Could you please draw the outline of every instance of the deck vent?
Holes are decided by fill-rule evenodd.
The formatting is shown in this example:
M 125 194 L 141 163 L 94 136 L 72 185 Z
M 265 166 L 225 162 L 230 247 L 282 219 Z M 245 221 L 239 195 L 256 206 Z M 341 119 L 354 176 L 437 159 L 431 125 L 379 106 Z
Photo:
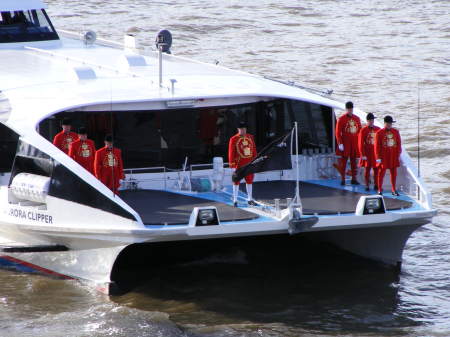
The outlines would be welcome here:
M 10 102 L 6 95 L 1 91 L 0 92 L 0 114 L 7 113 L 9 113 L 11 109 Z
M 90 67 L 82 66 L 78 66 L 80 67 L 75 67 L 73 68 L 75 76 L 75 80 L 89 80 L 96 79 L 97 77 L 95 71 Z
M 127 70 L 134 67 L 144 67 L 148 65 L 145 58 L 142 55 L 132 54 L 121 55 L 118 61 L 118 66 L 123 70 Z

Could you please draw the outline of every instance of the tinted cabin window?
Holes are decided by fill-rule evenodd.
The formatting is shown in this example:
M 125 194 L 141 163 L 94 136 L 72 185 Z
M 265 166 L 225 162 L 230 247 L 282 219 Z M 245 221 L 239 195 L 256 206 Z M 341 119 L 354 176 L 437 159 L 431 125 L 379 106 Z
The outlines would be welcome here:
M 26 11 L 8 11 L 0 12 L 0 43 L 29 42 L 34 41 L 57 40 L 59 38 L 45 11 L 46 10 L 30 10 Z
M 19 136 L 13 131 L 4 125 L 0 123 L 0 172 L 11 172 L 15 155 L 16 153 Z
M 323 149 L 332 147 L 332 112 L 331 108 L 310 103 L 280 99 L 270 101 L 231 106 L 194 109 L 180 109 L 149 111 L 91 112 L 62 113 L 41 123 L 39 129 L 42 135 L 51 141 L 56 133 L 60 131 L 60 122 L 65 117 L 71 117 L 73 130 L 77 130 L 81 126 L 86 126 L 88 130 L 88 137 L 95 141 L 97 148 L 104 146 L 103 141 L 105 135 L 112 132 L 117 146 L 121 149 L 125 168 L 152 167 L 162 166 L 173 169 L 181 169 L 187 156 L 189 165 L 212 163 L 213 156 L 222 156 L 227 163 L 228 140 L 237 132 L 236 127 L 239 121 L 244 120 L 249 124 L 248 132 L 254 135 L 259 149 L 292 129 L 295 120 L 299 122 L 299 131 L 300 149 Z
M 290 101 L 291 118 L 298 122 L 299 142 L 299 146 L 300 150 L 308 149 L 317 150 L 328 149 L 332 147 L 332 109 L 328 107 L 301 101 Z

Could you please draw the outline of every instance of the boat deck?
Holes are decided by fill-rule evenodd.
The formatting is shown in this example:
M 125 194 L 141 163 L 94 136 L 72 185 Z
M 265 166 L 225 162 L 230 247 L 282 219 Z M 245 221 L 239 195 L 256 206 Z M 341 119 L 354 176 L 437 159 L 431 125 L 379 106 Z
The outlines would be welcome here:
M 308 182 L 300 182 L 300 197 L 302 202 L 304 214 L 310 214 L 327 215 L 340 213 L 342 214 L 355 212 L 356 206 L 361 196 L 371 194 L 369 193 L 361 193 L 362 186 L 355 187 L 353 191 L 343 188 L 336 188 Z M 269 181 L 265 182 L 255 182 L 253 185 L 253 198 L 266 204 L 274 204 L 274 199 L 279 197 L 281 206 L 286 206 L 286 198 L 292 198 L 295 194 L 295 181 Z M 398 210 L 412 207 L 413 203 L 399 198 L 391 198 L 384 195 L 384 199 L 387 210 Z M 241 185 L 241 191 L 245 191 L 245 185 Z
M 120 192 L 120 197 L 132 207 L 141 217 L 144 224 L 149 225 L 170 225 L 185 224 L 189 223 L 190 216 L 194 207 L 215 206 L 219 215 L 220 221 L 239 221 L 256 219 L 259 215 L 232 206 L 225 203 L 199 197 L 160 190 L 126 190 Z
M 221 222 L 252 220 L 259 216 L 240 207 L 245 205 L 245 184 L 242 184 L 239 200 L 239 207 L 233 207 L 231 201 L 231 193 L 227 192 L 215 193 L 211 192 L 197 193 L 195 196 L 181 193 L 158 190 L 126 190 L 120 192 L 121 198 L 131 206 L 139 214 L 146 225 L 169 225 L 188 224 L 193 207 L 216 206 Z M 300 193 L 304 214 L 313 214 L 324 215 L 354 213 L 358 202 L 361 196 L 370 194 L 361 192 L 364 189 L 360 186 L 348 188 L 333 187 L 309 182 L 300 182 Z M 292 198 L 295 194 L 295 181 L 268 181 L 266 182 L 254 182 L 253 187 L 253 196 L 255 200 L 265 204 L 274 205 L 274 198 L 280 198 L 280 207 L 286 207 L 286 198 Z M 398 210 L 412 207 L 413 203 L 402 198 L 392 198 L 385 196 L 384 198 L 387 210 Z

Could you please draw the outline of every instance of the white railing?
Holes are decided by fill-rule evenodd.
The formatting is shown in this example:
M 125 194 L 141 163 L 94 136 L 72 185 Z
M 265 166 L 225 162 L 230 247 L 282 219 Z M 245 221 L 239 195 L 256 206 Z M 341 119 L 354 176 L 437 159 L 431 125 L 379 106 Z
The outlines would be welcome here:
M 126 177 L 124 188 L 132 189 L 170 189 L 192 191 L 191 180 L 198 178 L 210 178 L 213 172 L 212 163 L 190 165 L 188 170 L 177 169 L 177 170 L 169 169 L 163 166 L 155 167 L 137 168 L 125 169 Z M 332 166 L 337 160 L 336 155 L 328 151 L 320 153 L 312 151 L 306 151 L 298 157 L 300 168 L 300 180 L 317 180 L 338 179 L 338 171 Z M 421 205 L 427 209 L 432 209 L 432 196 L 425 186 L 424 182 L 418 177 L 413 166 L 409 156 L 402 155 L 402 160 L 404 164 L 398 169 L 398 180 L 397 185 L 400 192 L 405 194 L 416 200 Z M 281 180 L 295 180 L 295 175 L 293 170 L 284 170 L 280 171 L 275 171 L 258 173 L 254 181 Z M 231 170 L 225 162 L 223 181 L 223 185 L 231 185 L 232 168 Z M 384 180 L 384 189 L 390 188 L 389 170 Z M 363 169 L 359 169 L 359 178 L 362 183 L 363 180 Z M 293 155 L 292 159 L 294 168 L 296 159 Z
M 412 197 L 417 200 L 417 202 L 427 209 L 432 209 L 432 197 L 431 193 L 427 189 L 422 179 L 417 176 L 415 170 L 408 166 L 406 168 L 410 182 L 409 191 L 408 195 Z

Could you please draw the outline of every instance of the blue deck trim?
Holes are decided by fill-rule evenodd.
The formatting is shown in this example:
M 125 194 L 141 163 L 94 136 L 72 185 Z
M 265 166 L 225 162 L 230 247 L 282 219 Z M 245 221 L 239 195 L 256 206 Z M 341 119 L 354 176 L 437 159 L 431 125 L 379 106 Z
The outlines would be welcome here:
M 347 191 L 356 192 L 363 194 L 370 195 L 378 195 L 376 191 L 373 190 L 369 191 L 365 191 L 365 186 L 361 184 L 362 185 L 343 185 L 345 186 L 340 185 L 340 180 L 333 179 L 335 180 L 310 180 L 306 181 L 306 182 L 338 189 L 347 190 Z M 413 203 L 412 207 L 402 210 L 393 210 L 387 212 L 399 212 L 397 213 L 423 210 L 427 210 L 421 206 L 416 200 L 407 195 L 400 193 L 400 196 L 397 197 L 391 196 L 390 192 L 384 192 L 383 195 L 385 197 L 390 197 L 395 198 Z M 300 191 L 300 197 L 301 195 L 301 189 Z

